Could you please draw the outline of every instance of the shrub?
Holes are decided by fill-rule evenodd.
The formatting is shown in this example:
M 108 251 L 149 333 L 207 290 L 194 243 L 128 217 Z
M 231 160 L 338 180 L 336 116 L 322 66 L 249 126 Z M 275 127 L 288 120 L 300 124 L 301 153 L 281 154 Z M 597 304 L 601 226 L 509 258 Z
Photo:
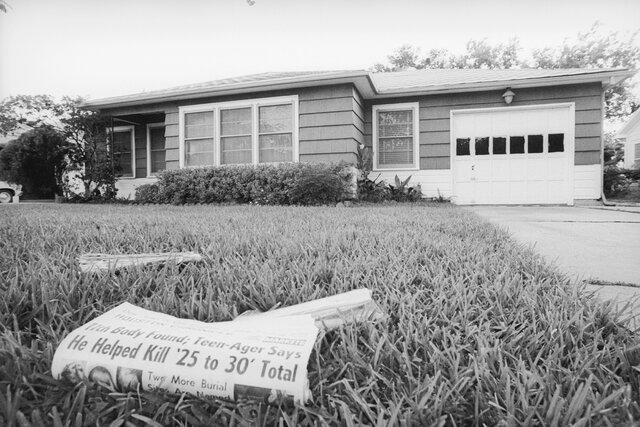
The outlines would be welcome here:
M 62 195 L 63 177 L 66 164 L 65 158 L 68 148 L 64 135 L 51 126 L 43 125 L 21 134 L 17 139 L 10 141 L 0 153 L 0 179 L 10 182 L 23 185 L 26 193 L 43 197 L 50 197 L 54 195 Z
M 136 201 L 147 203 L 151 202 L 150 197 L 157 203 L 183 204 L 188 203 L 250 203 L 276 205 L 303 204 L 319 204 L 334 203 L 348 198 L 352 177 L 347 164 L 325 164 L 287 163 L 276 165 L 242 165 L 183 169 L 163 172 L 155 185 L 157 189 L 143 188 L 142 192 L 136 191 Z
M 153 183 L 149 184 L 145 184 L 140 186 L 136 188 L 135 195 L 135 200 L 141 203 L 157 203 L 159 189 L 157 183 Z
M 294 184 L 291 193 L 291 201 L 296 204 L 302 204 L 307 205 L 336 203 L 343 199 L 345 195 L 345 186 L 343 180 L 337 175 L 324 173 L 321 171 L 311 171 Z
M 632 181 L 627 176 L 624 170 L 622 170 L 616 166 L 605 166 L 604 170 L 603 189 L 606 197 L 611 197 L 624 195 L 627 191 Z
M 359 200 L 374 203 L 392 200 L 400 202 L 411 202 L 420 200 L 422 197 L 422 191 L 420 185 L 412 186 L 408 185 L 411 175 L 403 181 L 396 175 L 395 178 L 395 185 L 388 184 L 382 180 L 378 181 L 380 175 L 373 180 L 370 178 L 372 170 L 372 162 L 371 147 L 360 145 L 356 153 L 357 157 L 356 166 L 358 170 L 357 181 L 357 192 Z

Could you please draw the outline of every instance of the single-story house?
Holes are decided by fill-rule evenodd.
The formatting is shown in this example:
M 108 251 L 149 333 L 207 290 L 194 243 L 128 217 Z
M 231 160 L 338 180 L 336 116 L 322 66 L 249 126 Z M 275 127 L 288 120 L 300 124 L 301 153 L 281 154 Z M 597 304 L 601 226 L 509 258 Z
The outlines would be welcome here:
M 620 138 L 624 140 L 624 168 L 631 169 L 636 165 L 640 168 L 640 108 L 631 115 L 623 127 L 619 131 L 617 135 Z
M 119 180 L 120 196 L 130 194 L 137 185 L 152 181 L 155 174 L 163 170 L 198 166 L 290 161 L 319 162 L 355 161 L 358 144 L 372 147 L 374 176 L 386 179 L 411 176 L 411 183 L 420 183 L 425 197 L 442 195 L 459 204 L 572 204 L 577 200 L 601 198 L 602 154 L 603 91 L 632 75 L 627 69 L 522 69 L 516 70 L 442 69 L 378 73 L 359 71 L 295 72 L 266 73 L 135 94 L 87 101 L 83 107 L 105 112 L 113 117 L 113 140 L 119 143 L 124 177 Z

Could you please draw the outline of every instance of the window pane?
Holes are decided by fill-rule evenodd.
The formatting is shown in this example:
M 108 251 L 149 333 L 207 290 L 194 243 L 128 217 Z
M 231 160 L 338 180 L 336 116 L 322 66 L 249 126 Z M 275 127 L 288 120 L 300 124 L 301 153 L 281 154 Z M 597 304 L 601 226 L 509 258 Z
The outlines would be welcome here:
M 456 141 L 456 155 L 461 156 L 470 155 L 470 138 L 457 138 Z
M 131 145 L 132 141 L 132 130 L 127 130 L 125 131 L 121 131 L 113 132 L 113 157 L 115 165 L 116 174 L 127 176 L 133 176 L 132 159 L 132 149 Z
M 528 153 L 542 153 L 543 151 L 543 136 L 541 135 L 528 135 Z
M 482 137 L 480 138 L 475 138 L 475 154 L 478 155 L 488 155 L 489 153 L 489 137 Z
M 382 166 L 401 165 L 399 166 L 413 165 L 414 161 L 413 156 L 413 138 L 380 138 L 378 145 L 378 164 Z
M 561 134 L 548 134 L 548 153 L 557 152 L 564 152 L 564 134 L 560 133 Z
M 120 153 L 127 152 L 131 153 L 131 142 L 132 134 L 130 130 L 125 131 L 118 131 L 113 133 L 113 148 L 114 152 L 118 152 Z
M 222 110 L 220 112 L 221 127 L 220 130 L 222 135 L 246 135 L 252 133 L 252 116 L 251 107 L 247 108 Z
M 213 165 L 213 139 L 200 139 L 198 140 L 189 140 L 185 141 L 185 161 L 187 166 Z
M 289 105 L 264 106 L 259 108 L 259 133 L 291 132 L 293 127 L 293 122 L 292 105 L 288 104 Z
M 510 139 L 510 154 L 522 154 L 525 152 L 524 147 L 524 143 L 525 139 L 524 136 L 511 136 Z
M 151 151 L 151 173 L 154 173 L 162 171 L 166 169 L 166 150 L 161 150 L 159 151 Z
M 154 127 L 149 129 L 150 142 L 150 146 L 151 150 L 161 150 L 165 148 L 165 144 L 164 127 Z
M 413 110 L 406 110 L 402 111 L 384 111 L 378 112 L 378 120 L 377 124 L 378 128 L 378 137 L 399 137 L 406 136 L 408 137 L 413 135 Z
M 252 140 L 251 136 L 243 136 L 239 137 L 222 137 L 220 141 L 221 145 L 221 164 L 250 163 L 252 162 Z
M 259 135 L 259 163 L 272 162 L 282 162 L 293 161 L 292 138 L 292 134 L 289 133 L 285 134 Z
M 493 140 L 493 153 L 494 155 L 499 154 L 506 154 L 506 138 L 502 137 L 494 137 Z
M 214 132 L 213 123 L 213 111 L 206 111 L 208 112 L 186 113 L 185 116 L 185 138 L 191 138 L 212 137 Z

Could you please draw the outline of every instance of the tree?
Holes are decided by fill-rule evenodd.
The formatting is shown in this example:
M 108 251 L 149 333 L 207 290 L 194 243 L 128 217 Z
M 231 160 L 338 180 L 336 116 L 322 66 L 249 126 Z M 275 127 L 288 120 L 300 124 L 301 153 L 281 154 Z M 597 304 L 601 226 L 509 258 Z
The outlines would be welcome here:
M 565 39 L 561 47 L 549 47 L 533 51 L 533 66 L 537 68 L 601 68 L 624 67 L 636 71 L 640 66 L 640 49 L 635 42 L 638 32 L 634 33 L 629 38 L 624 38 L 615 31 L 601 36 L 601 25 L 597 22 L 586 32 L 579 33 L 575 40 Z M 605 91 L 605 114 L 607 118 L 618 118 L 627 116 L 638 108 L 638 101 L 633 95 L 634 82 L 630 80 L 625 81 Z
M 50 126 L 44 125 L 28 131 L 19 136 L 16 140 L 10 141 L 0 152 L 0 178 L 6 181 L 23 185 L 26 192 L 36 195 L 49 197 L 54 194 L 61 196 L 63 192 L 63 175 L 66 169 L 67 141 L 62 133 Z
M 0 135 L 9 135 L 14 132 L 46 125 L 59 129 L 61 125 L 60 119 L 66 112 L 68 108 L 68 104 L 74 102 L 72 98 L 66 98 L 61 102 L 56 102 L 50 95 L 18 95 L 3 99 L 0 103 Z
M 79 180 L 82 186 L 82 192 L 78 195 L 81 200 L 89 200 L 97 198 L 107 200 L 114 198 L 117 192 L 115 186 L 116 178 L 115 173 L 116 169 L 110 152 L 106 130 L 109 125 L 109 116 L 80 109 L 76 106 L 70 110 L 69 117 L 63 119 L 65 135 L 69 143 L 67 173 Z M 67 181 L 67 193 L 74 193 L 71 183 Z
M 518 39 L 514 38 L 505 43 L 499 43 L 492 45 L 486 40 L 471 40 L 467 42 L 465 53 L 458 55 L 453 54 L 444 49 L 430 49 L 422 56 L 419 49 L 410 45 L 403 45 L 390 55 L 387 56 L 388 65 L 379 63 L 374 65 L 374 71 L 382 72 L 397 71 L 411 69 L 464 68 L 489 68 L 506 69 L 521 66 L 525 63 L 519 58 L 520 47 Z
M 626 67 L 636 72 L 640 67 L 640 49 L 636 42 L 638 32 L 634 33 L 627 37 L 615 32 L 603 34 L 599 23 L 595 23 L 590 29 L 577 35 L 576 39 L 566 39 L 559 47 L 548 47 L 531 51 L 532 61 L 527 61 L 522 58 L 518 39 L 512 39 L 505 43 L 490 44 L 487 40 L 471 40 L 467 43 L 465 52 L 460 55 L 453 54 L 444 49 L 429 49 L 425 55 L 420 55 L 420 50 L 409 45 L 404 45 L 387 57 L 388 64 L 375 64 L 373 71 L 383 72 L 410 69 L 441 68 L 479 68 L 498 69 L 525 68 L 529 67 L 546 69 L 569 68 L 595 68 Z M 631 80 L 626 80 L 620 84 L 605 90 L 605 114 L 607 118 L 614 119 L 626 116 L 638 108 L 638 101 L 633 94 L 635 83 Z
M 0 133 L 6 135 L 30 129 L 50 128 L 56 130 L 65 141 L 65 162 L 63 186 L 65 196 L 85 200 L 92 199 L 96 197 L 109 199 L 115 196 L 115 169 L 110 153 L 106 135 L 106 130 L 109 125 L 108 118 L 101 114 L 80 109 L 81 98 L 65 97 L 58 101 L 47 95 L 20 95 L 5 99 L 0 104 Z M 80 195 L 74 195 L 77 186 L 73 185 L 76 180 L 80 180 Z M 25 176 L 21 176 L 22 180 L 30 180 Z

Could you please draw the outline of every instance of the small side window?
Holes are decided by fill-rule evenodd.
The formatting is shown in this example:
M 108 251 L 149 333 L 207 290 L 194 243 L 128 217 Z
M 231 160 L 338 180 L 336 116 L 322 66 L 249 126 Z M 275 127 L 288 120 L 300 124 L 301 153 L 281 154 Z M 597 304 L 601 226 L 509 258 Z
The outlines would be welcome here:
M 461 156 L 471 155 L 470 154 L 470 138 L 457 138 L 456 141 L 456 155 Z
M 493 154 L 496 155 L 502 154 L 506 154 L 506 138 L 504 137 L 493 137 Z
M 557 152 L 564 152 L 564 134 L 560 133 L 558 134 L 548 134 L 548 153 Z
M 478 137 L 480 138 L 475 138 L 475 154 L 478 155 L 488 155 L 489 153 L 489 137 Z
M 522 154 L 525 152 L 524 148 L 524 144 L 525 140 L 524 136 L 511 136 L 510 139 L 510 154 Z
M 538 153 L 542 153 L 543 151 L 543 135 L 528 135 L 528 153 L 533 154 Z

